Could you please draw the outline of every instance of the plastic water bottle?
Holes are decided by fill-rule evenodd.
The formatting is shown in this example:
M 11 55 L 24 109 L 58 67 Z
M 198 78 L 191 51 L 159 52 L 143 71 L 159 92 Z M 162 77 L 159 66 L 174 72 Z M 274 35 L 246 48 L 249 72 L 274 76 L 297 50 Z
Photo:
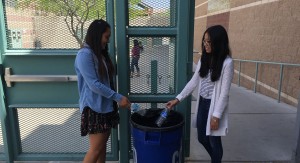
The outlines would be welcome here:
M 139 104 L 135 103 L 132 103 L 131 106 L 131 111 L 132 113 L 136 113 L 140 115 L 141 116 L 145 116 L 147 112 L 147 109 L 142 109 Z
M 139 105 L 136 103 L 132 103 L 131 106 L 131 110 L 132 112 L 136 112 L 140 110 L 141 109 Z
M 163 123 L 164 123 L 167 118 L 168 115 L 170 111 L 170 109 L 164 108 L 160 114 L 160 115 L 156 121 L 156 125 L 159 127 L 161 127 Z

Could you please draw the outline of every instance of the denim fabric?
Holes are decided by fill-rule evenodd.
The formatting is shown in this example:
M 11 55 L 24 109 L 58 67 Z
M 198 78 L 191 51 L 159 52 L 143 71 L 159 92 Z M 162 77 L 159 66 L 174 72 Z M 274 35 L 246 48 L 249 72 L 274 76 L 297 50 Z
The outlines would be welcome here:
M 219 136 L 207 136 L 206 133 L 206 127 L 207 123 L 208 115 L 209 110 L 211 101 L 210 99 L 205 99 L 201 97 L 200 96 L 199 105 L 197 117 L 197 126 L 198 136 L 198 140 L 204 147 L 210 156 L 211 158 L 211 163 L 221 163 L 222 158 L 223 154 L 223 150 L 222 146 L 221 137 Z
M 113 111 L 113 100 L 119 102 L 123 96 L 115 92 L 110 86 L 110 80 L 105 80 L 100 76 L 98 74 L 99 65 L 98 67 L 98 61 L 96 57 L 92 51 L 86 43 L 84 48 L 80 49 L 76 56 L 75 63 L 75 69 L 78 79 L 78 89 L 80 98 L 79 99 L 79 105 L 81 113 L 82 113 L 84 107 L 88 106 L 89 107 L 96 112 L 101 113 L 107 113 Z M 109 78 L 107 73 L 107 79 Z
M 140 70 L 138 65 L 139 57 L 132 57 L 131 66 L 130 68 L 132 73 L 134 73 L 134 66 L 135 66 L 138 73 Z

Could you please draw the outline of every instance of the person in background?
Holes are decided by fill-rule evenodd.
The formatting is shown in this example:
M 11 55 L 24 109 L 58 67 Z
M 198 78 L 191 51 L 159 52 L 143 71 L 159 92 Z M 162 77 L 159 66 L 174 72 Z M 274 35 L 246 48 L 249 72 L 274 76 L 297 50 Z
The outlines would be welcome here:
M 131 64 L 130 68 L 131 72 L 130 77 L 132 78 L 134 74 L 134 67 L 135 67 L 137 72 L 136 76 L 139 77 L 140 75 L 140 69 L 138 65 L 139 60 L 141 51 L 138 40 L 134 39 L 133 41 L 134 45 L 131 50 L 131 55 L 132 59 L 131 60 Z
M 144 47 L 143 46 L 142 41 L 139 41 L 140 54 L 141 53 L 144 51 Z
M 108 44 L 111 33 L 110 26 L 106 21 L 102 20 L 94 20 L 89 26 L 83 47 L 78 52 L 75 61 L 75 69 L 78 79 L 79 104 L 81 115 L 81 136 L 89 135 L 89 149 L 84 158 L 83 163 L 104 163 L 106 156 L 106 145 L 111 132 L 111 128 L 117 127 L 119 120 L 118 105 L 123 108 L 130 108 L 130 101 L 124 96 L 117 93 L 114 89 L 114 67 L 108 53 L 107 42 Z
M 210 156 L 212 163 L 221 163 L 223 152 L 221 137 L 226 135 L 228 130 L 228 112 L 229 92 L 233 76 L 233 62 L 231 55 L 228 36 L 226 30 L 221 25 L 217 25 L 208 28 L 203 34 L 202 43 L 202 55 L 197 65 L 196 71 L 190 81 L 186 85 L 179 95 L 178 94 L 174 100 L 169 101 L 166 105 L 167 108 L 171 109 L 181 101 L 191 94 L 198 85 L 198 96 L 197 103 L 198 103 L 195 115 L 192 120 L 192 126 L 197 128 L 198 140 L 204 147 Z

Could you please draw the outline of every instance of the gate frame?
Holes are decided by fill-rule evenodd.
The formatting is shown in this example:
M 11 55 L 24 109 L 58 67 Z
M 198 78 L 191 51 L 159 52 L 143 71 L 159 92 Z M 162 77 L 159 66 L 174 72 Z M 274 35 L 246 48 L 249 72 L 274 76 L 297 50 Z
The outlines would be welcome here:
M 50 51 L 46 49 L 39 50 L 39 49 L 30 50 L 26 49 L 16 50 L 11 50 L 7 49 L 7 41 L 5 15 L 5 11 L 4 9 L 5 5 L 5 1 L 1 1 L 0 6 L 0 63 L 0 81 L 2 85 L 0 87 L 0 93 L 1 97 L 0 102 L 0 116 L 2 132 L 4 148 L 4 154 L 0 153 L 0 160 L 4 160 L 8 163 L 12 163 L 15 161 L 49 161 L 47 160 L 56 161 L 56 160 L 63 161 L 78 161 L 82 160 L 85 154 L 83 153 L 66 154 L 62 153 L 56 154 L 42 154 L 34 153 L 32 154 L 20 153 L 21 151 L 19 133 L 19 125 L 16 117 L 17 108 L 37 108 L 41 107 L 46 108 L 78 108 L 78 104 L 68 104 L 64 105 L 56 104 L 52 105 L 36 104 L 30 104 L 24 105 L 20 104 L 14 105 L 8 105 L 5 99 L 5 90 L 3 86 L 6 85 L 4 77 L 3 59 L 4 59 L 6 55 L 10 56 L 15 54 L 21 54 L 23 53 L 30 56 L 40 53 L 43 55 L 37 55 L 37 57 L 42 57 L 51 55 L 57 53 L 62 54 L 62 56 L 69 55 L 66 57 L 75 58 L 78 49 L 73 50 L 73 49 L 68 50 L 54 49 Z M 113 63 L 115 63 L 115 40 L 114 5 L 114 1 L 106 0 L 106 20 L 111 26 L 111 37 L 109 47 L 109 53 L 113 59 Z M 109 156 L 109 160 L 114 161 L 119 159 L 118 138 L 118 130 L 113 128 L 111 135 L 111 154 L 106 154 Z
M 194 26 L 194 22 L 195 0 L 188 1 L 180 0 L 176 1 L 177 10 L 176 14 L 177 18 L 175 20 L 177 23 L 175 27 L 169 28 L 150 28 L 140 27 L 131 28 L 129 27 L 128 8 L 128 0 L 123 0 L 121 1 L 116 1 L 116 24 L 116 39 L 118 50 L 117 54 L 118 60 L 125 61 L 129 61 L 129 56 L 127 48 L 129 44 L 128 36 L 172 36 L 176 38 L 175 59 L 176 60 L 175 67 L 180 67 L 180 69 L 176 69 L 175 74 L 175 80 L 176 84 L 175 91 L 175 95 L 180 93 L 192 75 L 193 57 L 193 46 Z M 120 136 L 120 163 L 129 163 L 130 157 L 130 138 L 129 111 L 122 109 L 120 111 L 120 133 L 128 133 Z M 190 121 L 191 109 L 180 109 L 183 108 L 191 108 L 191 96 L 179 104 L 175 109 L 184 115 L 185 123 L 184 127 L 183 154 L 185 156 L 189 156 L 190 150 Z M 129 62 L 122 62 L 117 64 L 118 76 L 119 79 L 123 79 L 122 83 L 118 83 L 118 89 L 121 94 L 126 94 L 130 91 L 129 66 Z M 166 102 L 175 98 L 174 95 L 147 95 L 148 98 L 151 98 L 151 102 Z M 128 95 L 131 102 L 147 102 L 144 95 Z M 181 161 L 183 162 L 184 158 L 183 156 Z M 129 69 L 124 69 L 125 66 Z M 178 55 L 180 54 L 187 54 L 185 55 Z M 170 1 L 171 4 L 173 0 Z
M 133 29 L 128 27 L 128 14 L 123 14 L 128 12 L 128 0 L 114 0 L 110 1 L 108 0 L 106 4 L 108 14 L 106 16 L 108 22 L 111 26 L 111 42 L 109 45 L 110 53 L 113 57 L 117 53 L 118 61 L 127 61 L 117 64 L 118 79 L 128 79 L 118 83 L 118 89 L 121 94 L 127 94 L 129 89 L 129 71 L 122 72 L 122 67 L 129 67 L 128 59 L 129 57 L 127 50 L 129 44 L 127 35 L 134 36 L 172 36 L 176 38 L 175 59 L 176 60 L 175 67 L 181 67 L 175 70 L 175 80 L 176 84 L 175 91 L 175 95 L 179 93 L 183 88 L 192 75 L 193 55 L 194 10 L 195 4 L 195 0 L 188 1 L 178 0 L 176 2 L 177 9 L 175 21 L 177 22 L 175 27 L 169 28 L 135 28 Z M 84 155 L 75 154 L 78 156 L 68 154 L 64 156 L 62 155 L 50 154 L 31 156 L 19 156 L 15 149 L 16 142 L 12 131 L 13 120 L 9 121 L 13 116 L 16 108 L 22 106 L 7 106 L 5 99 L 5 91 L 3 87 L 5 84 L 3 70 L 1 70 L 1 82 L 0 93 L 2 96 L 0 106 L 2 131 L 4 147 L 4 156 L 0 154 L 0 159 L 4 157 L 7 162 L 11 163 L 17 158 L 18 161 L 28 161 L 34 159 L 41 158 L 45 159 L 60 156 L 57 160 L 66 161 L 71 159 L 75 161 Z M 119 143 L 113 143 L 112 150 L 117 156 L 112 158 L 113 160 L 119 158 L 120 163 L 128 163 L 130 159 L 130 127 L 129 120 L 130 112 L 124 109 L 120 109 L 120 118 L 119 132 L 123 134 L 119 138 Z M 190 120 L 191 110 L 186 108 L 191 108 L 191 97 L 190 97 L 180 103 L 176 108 L 176 110 L 183 114 L 185 119 L 184 131 L 183 150 L 184 156 L 189 156 L 190 150 Z M 0 7 L 0 38 L 2 43 L 0 45 L 0 63 L 2 68 L 3 53 L 4 55 L 7 50 L 6 29 L 4 15 L 4 5 L 2 0 Z M 164 95 L 160 96 L 151 96 L 152 102 L 165 102 L 174 98 L 174 95 Z M 128 95 L 130 100 L 140 102 L 146 102 L 143 96 Z M 112 132 L 113 136 L 118 137 L 118 131 Z M 22 52 L 29 53 L 29 50 L 17 50 Z M 75 52 L 72 50 L 65 50 L 62 52 Z M 117 52 L 115 48 L 115 44 L 118 48 Z M 116 63 L 115 57 L 112 63 Z M 116 15 L 113 14 L 116 9 Z M 169 0 L 171 4 L 173 0 Z M 117 20 L 115 24 L 115 19 Z
M 0 5 L 0 39 L 2 43 L 0 43 L 0 76 L 1 74 L 0 81 L 0 85 L 1 83 L 0 90 L 0 96 L 1 94 L 0 101 L 0 116 L 2 132 L 4 149 L 4 154 L 0 154 L 0 158 L 2 158 L 8 162 L 13 162 L 14 155 L 13 150 L 13 146 L 12 135 L 10 135 L 10 129 L 11 129 L 8 117 L 10 115 L 7 111 L 7 105 L 5 101 L 5 93 L 3 88 L 3 84 L 5 84 L 2 62 L 2 57 L 7 47 L 6 32 L 4 16 L 4 9 L 3 2 L 1 2 Z

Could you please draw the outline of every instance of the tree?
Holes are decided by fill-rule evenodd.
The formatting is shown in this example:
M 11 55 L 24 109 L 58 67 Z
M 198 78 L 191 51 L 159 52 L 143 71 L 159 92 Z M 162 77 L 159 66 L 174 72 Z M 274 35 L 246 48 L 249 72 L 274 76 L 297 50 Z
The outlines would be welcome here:
M 84 35 L 84 31 L 85 23 L 89 20 L 100 18 L 104 18 L 106 14 L 106 0 L 17 0 L 17 8 L 26 9 L 32 9 L 44 12 L 48 14 L 54 14 L 58 16 L 63 16 L 68 29 L 72 36 L 75 38 L 79 45 L 83 45 Z M 130 0 L 130 6 L 133 6 L 140 2 L 142 0 Z M 130 10 L 138 10 L 131 7 Z M 134 17 L 134 15 L 130 15 L 130 17 Z

